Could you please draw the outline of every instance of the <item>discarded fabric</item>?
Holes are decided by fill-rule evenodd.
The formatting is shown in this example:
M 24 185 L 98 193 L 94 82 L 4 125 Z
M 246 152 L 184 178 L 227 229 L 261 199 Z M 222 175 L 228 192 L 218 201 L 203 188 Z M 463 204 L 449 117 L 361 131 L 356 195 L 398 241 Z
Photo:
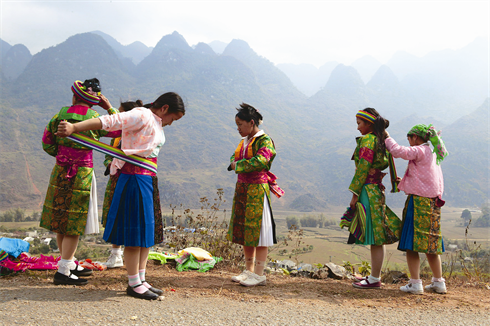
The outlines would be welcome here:
M 10 255 L 15 257 L 19 257 L 19 255 L 23 252 L 28 252 L 29 250 L 30 244 L 26 241 L 19 239 L 6 238 L 4 237 L 5 238 L 0 238 L 0 250 L 2 250 L 6 252 Z
M 0 267 L 2 267 L 9 272 L 1 274 L 5 275 L 11 272 L 22 272 L 28 269 L 31 270 L 57 270 L 58 267 L 57 264 L 61 257 L 56 258 L 52 256 L 45 256 L 41 254 L 40 257 L 34 257 L 30 256 L 25 253 L 21 253 L 19 257 L 17 258 L 10 256 L 0 262 Z
M 155 252 L 150 252 L 148 256 L 148 259 L 151 260 L 156 260 L 160 261 L 162 265 L 166 263 L 168 259 L 174 259 L 178 258 L 178 255 L 171 253 L 165 252 L 161 253 Z
M 186 251 L 182 256 L 176 259 L 177 264 L 176 269 L 178 271 L 198 270 L 200 272 L 205 272 L 213 268 L 216 264 L 224 259 L 220 257 L 213 257 L 209 260 L 204 260 L 200 261 L 191 254 Z
M 205 260 L 209 260 L 213 259 L 212 255 L 204 249 L 196 247 L 190 247 L 179 251 L 179 256 L 183 256 L 186 253 L 188 253 L 192 255 L 199 261 Z

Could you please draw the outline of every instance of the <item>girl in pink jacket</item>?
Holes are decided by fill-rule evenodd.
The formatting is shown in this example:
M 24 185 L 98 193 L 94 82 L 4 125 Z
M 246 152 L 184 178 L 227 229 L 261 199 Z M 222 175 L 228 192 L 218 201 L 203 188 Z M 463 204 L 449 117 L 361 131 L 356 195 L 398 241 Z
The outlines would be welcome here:
M 444 185 L 440 163 L 448 154 L 443 142 L 439 136 L 439 132 L 431 125 L 418 124 L 412 128 L 407 135 L 410 147 L 399 146 L 394 139 L 388 136 L 385 141 L 386 149 L 396 158 L 401 158 L 409 161 L 405 174 L 399 184 L 399 189 L 404 191 L 408 195 L 403 212 L 403 227 L 398 249 L 406 252 L 407 262 L 411 278 L 408 284 L 400 288 L 402 291 L 415 294 L 423 294 L 424 291 L 420 277 L 420 262 L 419 253 L 425 253 L 433 274 L 432 283 L 424 288 L 428 290 L 443 294 L 447 292 L 444 278 L 442 276 L 442 269 L 440 256 L 444 251 L 444 245 L 442 240 L 440 219 L 441 215 L 441 208 L 444 204 L 442 197 Z M 428 140 L 432 143 L 434 150 L 429 147 Z

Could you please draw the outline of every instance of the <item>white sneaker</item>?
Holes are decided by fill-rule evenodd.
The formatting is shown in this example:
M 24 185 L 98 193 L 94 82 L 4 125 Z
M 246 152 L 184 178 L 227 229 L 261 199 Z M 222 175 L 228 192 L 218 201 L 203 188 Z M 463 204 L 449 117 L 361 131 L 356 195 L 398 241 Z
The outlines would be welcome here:
M 423 294 L 423 292 L 424 292 L 422 283 L 416 283 L 418 284 L 412 283 L 408 283 L 407 285 L 400 287 L 400 290 L 404 292 L 415 294 Z
M 425 290 L 430 291 L 432 291 L 441 294 L 446 294 L 447 292 L 446 286 L 444 281 L 442 282 L 433 282 L 425 287 Z
M 254 273 L 251 273 L 245 280 L 241 281 L 240 282 L 241 285 L 249 287 L 251 286 L 262 285 L 266 285 L 266 276 L 264 275 L 260 276 Z
M 231 278 L 233 282 L 238 282 L 238 283 L 248 278 L 249 275 L 253 274 L 253 273 L 247 270 L 244 270 L 240 275 L 236 276 L 234 276 Z
M 102 264 L 108 267 L 106 268 L 114 268 L 123 267 L 123 260 L 122 256 L 111 253 L 111 254 L 106 262 Z

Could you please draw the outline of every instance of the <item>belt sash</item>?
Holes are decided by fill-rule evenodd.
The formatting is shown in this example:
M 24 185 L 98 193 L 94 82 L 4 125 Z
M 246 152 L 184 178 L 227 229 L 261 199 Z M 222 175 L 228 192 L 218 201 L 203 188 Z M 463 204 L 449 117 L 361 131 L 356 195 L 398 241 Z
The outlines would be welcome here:
M 264 170 L 262 171 L 258 171 L 238 174 L 237 182 L 242 183 L 259 184 L 268 183 L 270 190 L 275 196 L 279 198 L 284 195 L 284 190 L 281 189 L 276 182 L 277 178 L 273 173 L 269 171 Z M 253 147 L 252 145 L 257 138 L 253 138 L 247 145 L 245 149 L 243 148 L 244 144 L 244 140 L 241 140 L 235 152 L 235 162 L 242 159 L 251 159 L 253 156 Z
M 92 150 L 88 149 L 78 149 L 64 146 L 60 145 L 58 148 L 58 152 L 56 158 L 56 164 L 63 167 L 67 167 L 67 173 L 66 178 L 69 179 L 73 178 L 78 172 L 78 167 L 86 167 L 93 168 L 93 155 Z
M 156 174 L 157 172 L 157 164 L 152 160 L 135 155 L 129 155 L 125 154 L 122 150 L 111 146 L 81 134 L 73 133 L 72 135 L 67 137 L 69 139 L 77 143 L 85 146 L 92 149 L 112 156 L 116 158 L 131 164 L 141 167 L 150 171 Z

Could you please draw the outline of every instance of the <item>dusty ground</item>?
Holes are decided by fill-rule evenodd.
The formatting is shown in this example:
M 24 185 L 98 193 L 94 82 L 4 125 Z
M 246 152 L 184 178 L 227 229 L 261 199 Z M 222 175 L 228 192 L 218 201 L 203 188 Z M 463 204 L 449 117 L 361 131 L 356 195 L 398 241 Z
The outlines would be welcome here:
M 63 324 L 59 318 L 61 312 L 64 320 L 76 325 L 85 323 L 100 324 L 186 324 L 190 323 L 230 325 L 273 324 L 279 319 L 278 324 L 324 324 L 335 325 L 339 323 L 373 325 L 397 323 L 401 325 L 413 325 L 417 324 L 434 325 L 454 324 L 483 325 L 490 320 L 490 291 L 485 284 L 470 284 L 460 281 L 449 281 L 447 295 L 428 293 L 421 295 L 409 295 L 398 290 L 400 285 L 390 284 L 378 290 L 354 290 L 349 280 L 317 280 L 276 275 L 268 275 L 267 286 L 247 288 L 231 282 L 230 278 L 238 272 L 218 266 L 206 273 L 192 272 L 178 272 L 169 265 L 157 265 L 150 261 L 147 272 L 147 279 L 155 286 L 166 290 L 162 302 L 139 300 L 125 296 L 127 281 L 125 268 L 93 273 L 88 285 L 76 288 L 72 286 L 56 286 L 52 284 L 53 271 L 28 271 L 19 275 L 0 278 L 0 324 Z M 434 314 L 431 320 L 425 320 L 423 314 Z M 206 322 L 202 322 L 202 316 L 215 316 Z M 422 315 L 411 321 L 415 313 Z M 285 321 L 282 317 L 285 313 L 289 316 Z M 254 310 L 261 312 L 256 316 Z M 359 315 L 364 319 L 361 324 Z M 252 308 L 252 312 L 245 313 Z

